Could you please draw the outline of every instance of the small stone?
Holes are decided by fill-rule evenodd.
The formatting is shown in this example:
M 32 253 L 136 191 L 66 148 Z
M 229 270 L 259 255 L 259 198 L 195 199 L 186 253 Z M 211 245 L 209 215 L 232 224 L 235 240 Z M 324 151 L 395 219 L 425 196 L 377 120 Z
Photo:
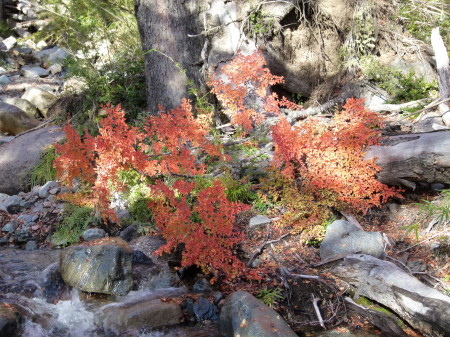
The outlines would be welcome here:
M 128 242 L 138 237 L 137 228 L 136 226 L 132 225 L 130 225 L 122 231 L 121 230 L 120 236 L 122 239 Z
M 444 189 L 445 189 L 445 185 L 440 183 L 434 183 L 430 184 L 430 186 L 431 190 L 436 191 L 440 191 Z
M 41 40 L 36 44 L 36 47 L 41 50 L 46 47 L 47 47 L 47 43 L 45 41 Z
M 47 198 L 50 194 L 49 190 L 56 188 L 60 186 L 60 183 L 56 181 L 50 181 L 45 184 L 39 190 L 39 197 L 43 199 Z
M 139 250 L 133 250 L 133 252 L 132 263 L 137 264 L 153 265 L 155 264 L 146 254 Z
M 52 75 L 54 75 L 58 74 L 62 72 L 62 66 L 59 64 L 55 64 L 51 65 L 48 69 L 48 70 Z
M 11 36 L 1 41 L 0 42 L 0 50 L 6 52 L 4 51 L 8 51 L 13 48 L 17 41 L 13 36 Z
M 9 84 L 10 82 L 11 84 L 10 78 L 9 80 L 8 76 L 4 75 L 1 75 L 0 78 L 0 84 L 5 85 Z
M 45 208 L 50 208 L 52 206 L 52 202 L 48 201 L 44 202 L 43 201 L 42 206 Z
M 205 278 L 202 278 L 195 282 L 195 283 L 192 289 L 194 292 L 201 293 L 207 293 L 212 291 L 212 288 L 210 284 Z
M 60 189 L 58 188 L 54 188 L 50 190 L 49 191 L 50 195 L 54 195 L 58 194 L 58 193 Z
M 12 196 L 11 196 L 3 202 L 5 206 L 8 213 L 9 212 L 11 215 L 20 211 L 20 206 L 21 198 L 16 195 Z
M 271 220 L 267 216 L 261 215 L 256 215 L 250 219 L 249 226 L 251 228 L 253 228 L 270 224 Z
M 35 241 L 31 240 L 33 241 L 28 241 L 26 244 L 25 250 L 30 251 L 32 251 L 37 249 L 37 245 L 36 241 Z
M 49 74 L 48 70 L 45 69 L 40 67 L 27 66 L 23 66 L 21 70 L 22 76 L 24 76 L 26 78 L 34 78 L 47 77 Z
M 18 221 L 14 219 L 10 222 L 9 222 L 2 227 L 2 232 L 7 232 L 12 233 L 17 229 L 18 225 Z
M 102 229 L 98 228 L 89 228 L 83 232 L 82 237 L 85 241 L 90 241 L 102 238 L 106 236 L 106 232 Z

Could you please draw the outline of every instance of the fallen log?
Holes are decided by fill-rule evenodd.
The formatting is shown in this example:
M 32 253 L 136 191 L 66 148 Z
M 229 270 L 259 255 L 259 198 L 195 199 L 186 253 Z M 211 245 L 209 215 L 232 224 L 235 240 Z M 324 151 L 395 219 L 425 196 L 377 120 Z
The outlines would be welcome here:
M 375 163 L 383 169 L 378 173 L 377 178 L 381 182 L 388 185 L 395 185 L 415 189 L 417 182 L 436 183 L 450 184 L 450 132 L 446 131 L 438 131 L 434 132 L 420 133 L 399 135 L 384 137 L 380 146 L 371 146 L 366 153 L 366 159 L 370 159 L 375 158 Z
M 436 290 L 425 285 L 414 277 L 408 274 L 391 262 L 380 260 L 368 255 L 354 254 L 346 257 L 332 268 L 333 273 L 356 288 L 356 297 L 364 296 L 389 308 L 410 324 L 414 328 L 426 336 L 435 337 L 448 337 L 450 330 L 450 297 Z

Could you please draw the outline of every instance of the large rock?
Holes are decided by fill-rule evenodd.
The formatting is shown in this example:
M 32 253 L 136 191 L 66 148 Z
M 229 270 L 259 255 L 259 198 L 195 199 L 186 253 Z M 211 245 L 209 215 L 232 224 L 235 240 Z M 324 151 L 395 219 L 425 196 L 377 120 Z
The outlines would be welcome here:
M 11 336 L 15 336 L 19 329 L 22 318 L 21 314 L 19 312 L 15 307 L 16 306 L 6 303 L 0 303 L 0 336 L 2 337 Z
M 14 139 L 10 142 L 0 146 L 0 193 L 5 193 L 10 195 L 14 195 L 20 192 L 29 190 L 29 177 L 31 169 L 37 165 L 44 150 L 49 146 L 63 138 L 64 133 L 60 127 L 47 127 L 26 133 Z
M 13 105 L 7 104 L 9 103 L 0 102 L 0 133 L 12 135 L 16 135 L 22 132 L 35 127 L 39 125 L 39 122 L 35 119 L 29 116 L 22 110 Z
M 219 319 L 219 330 L 222 335 L 228 337 L 297 337 L 280 315 L 250 294 L 244 291 L 238 291 L 231 294 L 225 301 Z
M 8 97 L 3 100 L 3 101 L 8 104 L 13 105 L 22 110 L 29 116 L 33 118 L 39 116 L 39 112 L 35 105 L 34 105 L 30 102 L 28 100 L 16 97 Z
M 378 258 L 384 256 L 384 246 L 382 236 L 379 232 L 367 232 L 345 220 L 336 220 L 328 226 L 325 237 L 320 247 L 320 255 L 322 260 L 337 255 L 347 253 L 360 253 L 374 256 Z
M 35 87 L 31 87 L 26 90 L 26 92 L 22 95 L 22 99 L 26 99 L 37 107 L 45 118 L 48 110 L 51 106 L 57 99 L 57 97 L 51 93 L 47 91 L 40 88 Z
M 54 48 L 45 49 L 40 51 L 36 53 L 35 57 L 41 62 L 41 64 L 45 66 L 57 63 L 61 63 L 63 60 L 69 56 L 69 53 L 63 49 L 62 49 L 58 47 L 52 47 Z
M 107 327 L 119 333 L 130 329 L 153 329 L 165 326 L 176 325 L 180 323 L 183 315 L 180 304 L 182 300 L 179 296 L 186 294 L 186 289 L 182 288 L 170 288 L 157 291 L 152 291 L 148 293 L 138 293 L 133 297 L 128 297 L 124 302 L 111 304 L 103 308 L 99 315 L 99 320 Z
M 132 250 L 128 244 L 123 240 L 119 238 L 104 238 L 77 245 L 71 246 L 63 250 L 61 254 L 60 265 L 60 273 L 66 284 L 83 291 L 89 292 L 120 295 L 124 295 L 130 291 L 133 285 L 132 270 Z

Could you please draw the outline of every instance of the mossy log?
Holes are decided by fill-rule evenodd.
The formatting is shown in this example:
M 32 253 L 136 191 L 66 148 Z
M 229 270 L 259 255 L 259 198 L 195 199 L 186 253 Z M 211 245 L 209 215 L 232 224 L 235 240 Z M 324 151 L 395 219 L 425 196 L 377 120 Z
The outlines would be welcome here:
M 423 284 L 419 280 L 403 271 L 393 263 L 381 260 L 371 256 L 362 254 L 354 254 L 346 257 L 332 268 L 333 273 L 356 288 L 356 297 L 364 296 L 389 308 L 396 313 L 413 327 L 426 336 L 435 337 L 447 337 L 450 330 L 450 297 L 434 289 Z

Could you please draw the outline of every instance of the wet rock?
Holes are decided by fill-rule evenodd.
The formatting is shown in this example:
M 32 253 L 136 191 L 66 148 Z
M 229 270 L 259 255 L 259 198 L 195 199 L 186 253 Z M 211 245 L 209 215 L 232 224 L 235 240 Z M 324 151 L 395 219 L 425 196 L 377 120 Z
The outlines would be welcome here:
M 250 219 L 249 226 L 251 228 L 253 228 L 263 226 L 269 224 L 270 224 L 271 220 L 267 216 L 261 215 L 256 215 Z
M 52 189 L 60 186 L 60 183 L 56 181 L 49 181 L 41 187 L 38 194 L 40 196 L 38 197 L 44 199 L 48 197 L 49 197 L 50 193 L 49 191 Z
M 109 328 L 117 332 L 122 332 L 129 329 L 152 329 L 164 326 L 178 325 L 181 321 L 182 315 L 181 305 L 182 299 L 177 297 L 186 293 L 185 289 L 179 288 L 177 289 L 168 289 L 157 292 L 152 292 L 148 294 L 138 294 L 134 297 L 129 298 L 124 302 L 106 306 L 100 314 L 100 320 L 104 326 Z
M 108 294 L 124 295 L 131 289 L 133 284 L 132 273 L 132 250 L 126 242 L 119 238 L 104 238 L 77 245 L 73 245 L 61 251 L 60 272 L 66 284 L 83 291 Z
M 0 193 L 16 194 L 22 191 L 29 191 L 29 176 L 31 169 L 39 163 L 41 155 L 48 146 L 62 139 L 64 133 L 60 127 L 47 127 L 29 132 L 18 137 L 7 144 L 0 147 Z
M 27 100 L 21 98 L 15 97 L 9 97 L 4 99 L 4 102 L 15 106 L 22 110 L 29 116 L 35 118 L 33 117 L 37 117 L 40 115 L 38 110 L 37 107 Z
M 0 102 L 0 133 L 12 135 L 16 135 L 22 132 L 38 126 L 39 122 L 33 118 L 27 115 L 24 111 L 20 109 L 15 106 L 8 104 L 4 102 Z
M 379 232 L 368 232 L 364 231 L 347 221 L 343 220 L 336 220 L 327 227 L 325 238 L 320 247 L 320 255 L 322 260 L 339 254 L 348 253 L 360 253 L 370 255 L 379 258 L 384 255 L 384 246 L 382 236 Z
M 19 329 L 22 319 L 22 317 L 18 309 L 14 305 L 7 303 L 0 303 L 0 336 L 5 337 L 11 336 L 15 336 Z
M 49 75 L 49 71 L 45 69 L 40 67 L 30 66 L 23 66 L 21 70 L 21 73 L 23 77 L 28 78 L 35 78 L 46 77 Z
M 103 238 L 106 236 L 106 232 L 102 229 L 98 228 L 89 228 L 83 232 L 82 237 L 84 241 L 92 241 L 98 239 Z
M 188 298 L 184 304 L 185 310 L 188 317 L 191 321 L 195 321 L 199 322 L 206 321 L 216 321 L 219 317 L 218 312 L 218 308 L 212 303 L 207 299 L 203 297 L 199 297 L 197 301 Z
M 35 87 L 31 87 L 26 89 L 25 93 L 22 95 L 22 99 L 26 99 L 37 107 L 43 116 L 46 117 L 47 112 L 49 108 L 57 99 L 57 97 L 48 91 L 40 88 Z
M 237 291 L 227 297 L 222 308 L 219 319 L 219 329 L 222 335 L 228 337 L 233 337 L 237 336 L 244 337 L 297 337 L 280 315 L 250 294 L 244 291 Z

